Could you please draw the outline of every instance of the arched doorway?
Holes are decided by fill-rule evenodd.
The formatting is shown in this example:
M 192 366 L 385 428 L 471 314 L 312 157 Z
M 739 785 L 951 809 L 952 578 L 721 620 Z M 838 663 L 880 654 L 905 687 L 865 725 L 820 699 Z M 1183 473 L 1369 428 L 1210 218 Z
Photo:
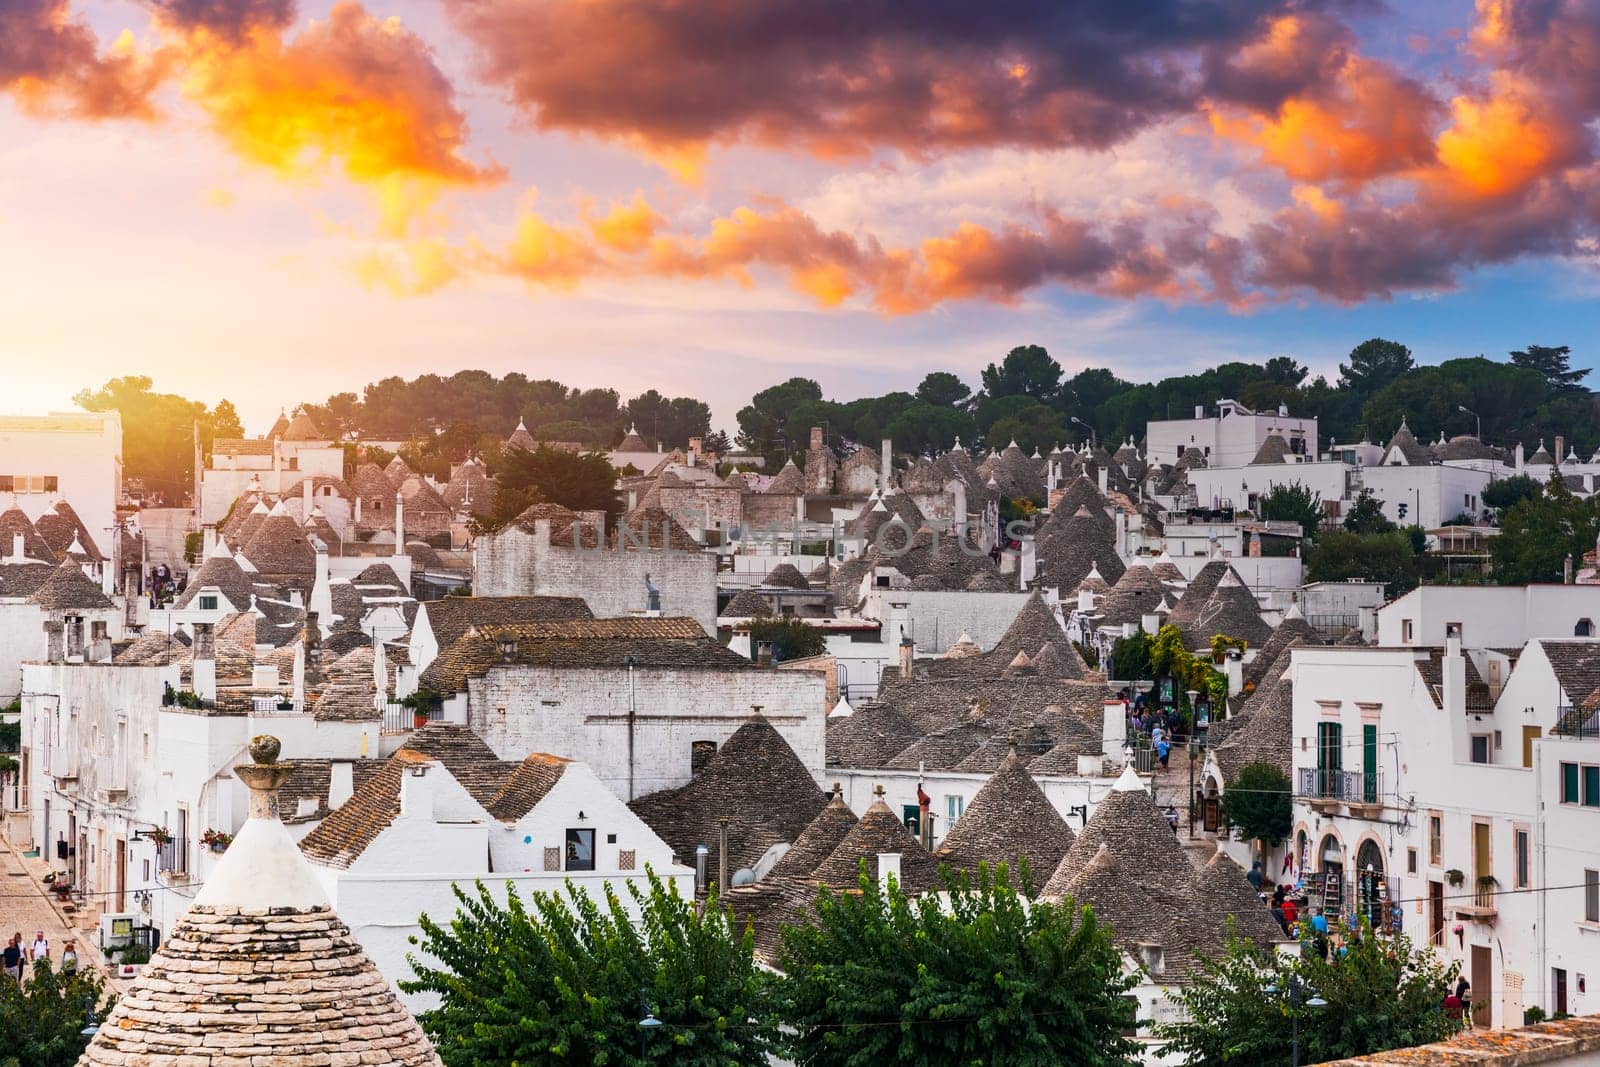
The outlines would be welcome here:
M 1343 910 L 1344 878 L 1344 857 L 1342 845 L 1334 834 L 1329 833 L 1322 838 L 1317 850 L 1316 860 L 1318 872 L 1317 887 L 1317 901 L 1331 925 Z
M 1220 828 L 1220 789 L 1215 777 L 1208 775 L 1204 784 L 1201 800 L 1202 828 L 1206 833 L 1217 833 Z
M 1383 851 L 1376 841 L 1367 838 L 1360 846 L 1356 856 L 1358 904 L 1361 913 L 1376 931 L 1385 927 L 1386 883 Z

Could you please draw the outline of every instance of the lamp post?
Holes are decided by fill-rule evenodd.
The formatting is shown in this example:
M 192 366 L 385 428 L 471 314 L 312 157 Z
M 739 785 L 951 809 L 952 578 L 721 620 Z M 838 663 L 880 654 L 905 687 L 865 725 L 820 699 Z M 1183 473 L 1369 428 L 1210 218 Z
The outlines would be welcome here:
M 1298 1034 L 1298 1014 L 1302 1006 L 1317 1009 L 1327 1006 L 1327 1001 L 1304 986 L 1297 974 L 1291 973 L 1287 981 L 1288 989 L 1292 1036 L 1292 1056 L 1291 1067 L 1300 1067 L 1300 1050 Z M 1275 983 L 1263 990 L 1268 994 L 1275 996 L 1279 991 Z M 1309 992 L 1312 994 L 1308 999 L 1303 995 Z
M 1186 745 L 1189 785 L 1187 803 L 1189 835 L 1193 838 L 1195 819 L 1195 798 L 1194 763 L 1195 751 L 1194 740 L 1196 713 L 1196 701 L 1199 690 L 1190 689 L 1185 691 L 1189 701 L 1190 723 L 1186 731 Z
M 1481 443 L 1481 417 L 1475 412 L 1467 408 L 1463 405 L 1458 405 L 1458 411 L 1471 415 L 1475 418 L 1476 424 L 1476 432 L 1475 436 Z
M 99 1032 L 99 1025 L 96 1018 L 94 1008 L 94 998 L 92 994 L 84 994 L 85 1027 L 80 1031 L 80 1035 L 91 1038 Z
M 1070 421 L 1087 429 L 1091 437 L 1091 447 L 1097 447 L 1097 435 L 1094 428 L 1076 416 L 1070 416 Z
M 641 989 L 640 1000 L 642 1016 L 638 1024 L 640 1032 L 640 1056 L 641 1062 L 645 1059 L 649 1038 L 664 1024 L 655 1017 L 649 1007 L 646 991 Z

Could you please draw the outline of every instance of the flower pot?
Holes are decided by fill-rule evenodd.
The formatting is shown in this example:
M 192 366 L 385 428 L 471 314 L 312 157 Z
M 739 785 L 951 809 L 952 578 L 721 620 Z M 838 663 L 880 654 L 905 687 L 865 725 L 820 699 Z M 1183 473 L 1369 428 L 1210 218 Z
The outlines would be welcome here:
M 414 727 L 421 728 L 425 726 L 430 722 L 430 717 L 425 713 L 419 712 L 414 715 Z
M 218 842 L 210 845 L 210 850 L 214 853 L 220 854 L 226 851 L 228 846 L 226 843 Z

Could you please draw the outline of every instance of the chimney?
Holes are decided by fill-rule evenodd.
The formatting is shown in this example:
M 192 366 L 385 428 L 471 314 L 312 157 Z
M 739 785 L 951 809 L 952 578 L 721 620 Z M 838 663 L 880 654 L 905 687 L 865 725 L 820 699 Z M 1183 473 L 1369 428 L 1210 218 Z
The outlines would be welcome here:
M 397 491 L 395 499 L 395 549 L 394 554 L 398 556 L 404 553 L 405 538 L 404 521 L 404 503 L 403 496 Z
M 216 698 L 216 673 L 214 627 L 211 623 L 194 623 L 192 657 L 192 690 L 202 701 L 213 702 Z
M 772 667 L 773 650 L 771 641 L 758 641 L 756 645 L 755 663 L 761 667 Z
M 703 453 L 703 439 L 700 437 L 690 437 L 688 443 L 688 449 L 687 454 L 688 466 L 692 467 L 695 466 L 699 458 Z
M 1144 632 L 1148 635 L 1154 636 L 1160 630 L 1160 618 L 1158 614 L 1153 612 L 1141 614 L 1140 626 Z
M 322 679 L 321 670 L 322 651 L 319 615 L 315 610 L 307 609 L 305 616 L 305 620 L 301 638 L 301 644 L 304 651 L 304 683 L 313 686 L 319 686 Z
M 1462 653 L 1461 630 L 1459 624 L 1447 623 L 1445 651 L 1442 664 L 1442 694 L 1445 712 L 1453 716 L 1461 716 L 1465 710 L 1465 660 Z
M 327 802 L 330 810 L 336 810 L 353 796 L 353 764 L 349 761 L 336 760 L 331 763 Z
M 1514 467 L 1517 473 L 1522 473 L 1525 465 L 1525 450 L 1523 444 L 1519 441 L 1516 445 L 1514 451 Z
M 1559 434 L 1554 436 L 1554 442 L 1555 446 L 1553 454 L 1555 465 L 1559 466 L 1563 460 L 1566 453 L 1564 435 Z
M 61 618 L 51 617 L 44 622 L 44 627 L 47 639 L 47 662 L 59 664 L 65 662 L 65 623 Z
M 1094 594 L 1091 590 L 1084 588 L 1080 588 L 1077 594 L 1077 611 L 1084 613 L 1089 613 L 1093 611 L 1094 607 Z
M 1121 700 L 1106 700 L 1103 706 L 1102 752 L 1105 757 L 1113 760 L 1119 765 L 1125 761 L 1123 749 L 1127 739 L 1127 708 Z
M 695 850 L 695 885 L 697 894 L 706 892 L 707 868 L 709 849 L 705 844 L 698 844 Z
M 97 620 L 90 623 L 91 629 L 91 637 L 86 654 L 86 661 L 93 663 L 102 663 L 109 662 L 112 656 L 110 640 L 107 625 L 104 621 Z
M 403 768 L 400 778 L 400 794 L 401 818 L 432 821 L 434 817 L 434 793 L 435 777 L 428 774 L 432 762 L 409 764 Z
M 1262 554 L 1262 545 L 1260 535 L 1258 531 L 1250 531 L 1247 554 L 1250 558 L 1259 558 Z
M 812 451 L 819 451 L 824 447 L 823 432 L 822 428 L 818 427 L 810 427 L 810 440 L 809 449 Z
M 881 495 L 887 495 L 890 489 L 892 470 L 892 441 L 886 438 L 881 441 L 881 463 L 879 489 Z
M 353 521 L 357 526 L 362 522 L 362 509 L 363 505 L 361 496 L 357 494 L 354 500 Z
M 14 533 L 12 540 L 12 559 L 19 562 L 25 557 L 25 536 L 21 533 Z
M 296 709 L 303 709 L 305 704 L 306 661 L 305 646 L 303 642 L 294 644 L 294 656 L 292 666 L 292 700 Z
M 901 879 L 901 853 L 879 853 L 877 857 L 878 865 L 878 880 L 880 888 L 886 892 L 891 878 L 898 885 L 902 884 Z
M 314 581 L 307 608 L 319 617 L 333 618 L 333 612 L 327 547 L 318 536 L 311 539 L 315 549 Z
M 1231 697 L 1241 692 L 1243 687 L 1243 657 L 1235 650 L 1229 650 L 1224 659 L 1224 672 L 1228 683 L 1228 693 Z
M 1108 490 L 1108 473 L 1107 468 L 1103 465 L 1097 465 L 1097 482 L 1099 490 L 1103 495 Z
M 1025 591 L 1030 587 L 1037 574 L 1037 545 L 1034 537 L 1029 536 L 1022 539 L 1018 559 L 1019 589 Z
M 302 510 L 301 521 L 304 522 L 310 519 L 313 506 L 313 479 L 309 477 L 302 481 Z
M 215 524 L 207 524 L 202 527 L 202 549 L 201 556 L 202 560 L 209 558 L 217 543 L 217 532 Z
M 1198 404 L 1194 406 L 1194 419 L 1199 420 L 1205 418 L 1205 412 L 1204 405 Z
M 898 661 L 899 675 L 902 680 L 910 680 L 913 674 L 914 642 L 908 637 L 902 637 L 899 647 L 899 657 Z

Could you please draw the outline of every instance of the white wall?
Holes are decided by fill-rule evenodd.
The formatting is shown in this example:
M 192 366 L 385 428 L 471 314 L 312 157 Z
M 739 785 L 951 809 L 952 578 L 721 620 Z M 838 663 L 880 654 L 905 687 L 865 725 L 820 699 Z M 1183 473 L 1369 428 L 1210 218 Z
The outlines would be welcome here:
M 1212 507 L 1229 500 L 1236 509 L 1251 508 L 1251 497 L 1270 492 L 1274 487 L 1300 484 L 1319 494 L 1324 501 L 1345 499 L 1346 479 L 1352 468 L 1341 462 L 1303 462 L 1202 468 L 1188 471 L 1188 479 L 1200 507 Z
M 901 633 L 911 636 L 920 655 L 941 655 L 965 633 L 984 651 L 992 649 L 1014 621 L 1030 594 L 1023 592 L 980 592 L 873 588 L 868 593 L 862 615 L 883 622 L 883 632 L 896 634 L 893 644 L 897 644 Z
M 1463 511 L 1476 514 L 1482 510 L 1481 492 L 1492 478 L 1488 473 L 1468 468 L 1433 464 L 1426 466 L 1375 466 L 1362 469 L 1363 483 L 1374 497 L 1382 501 L 1384 515 L 1401 526 L 1415 524 L 1434 529 Z M 1403 518 L 1399 511 L 1401 503 L 1408 507 Z
M 1225 417 L 1188 418 L 1150 421 L 1147 425 L 1146 443 L 1148 462 L 1174 464 L 1185 448 L 1195 447 L 1208 455 L 1210 464 L 1218 466 L 1243 466 L 1252 460 L 1269 434 L 1278 432 L 1288 441 L 1298 436 L 1306 440 L 1306 453 L 1314 455 L 1317 450 L 1317 419 L 1270 414 L 1248 415 L 1236 412 Z
M 1572 639 L 1579 619 L 1588 618 L 1600 626 L 1600 596 L 1592 586 L 1536 585 L 1505 587 L 1420 586 L 1378 611 L 1378 639 L 1382 646 L 1443 646 L 1446 622 L 1463 625 L 1463 643 L 1468 647 L 1515 648 L 1534 638 Z
M 36 416 L 0 416 L 0 474 L 54 476 L 59 480 L 56 493 L 47 495 L 51 504 L 58 498 L 69 501 L 103 552 L 109 555 L 115 548 L 108 530 L 116 524 L 116 508 L 122 495 L 122 430 L 119 413 L 70 412 Z M 24 511 L 34 518 L 41 510 L 24 505 Z M 19 494 L 20 504 L 33 494 Z

